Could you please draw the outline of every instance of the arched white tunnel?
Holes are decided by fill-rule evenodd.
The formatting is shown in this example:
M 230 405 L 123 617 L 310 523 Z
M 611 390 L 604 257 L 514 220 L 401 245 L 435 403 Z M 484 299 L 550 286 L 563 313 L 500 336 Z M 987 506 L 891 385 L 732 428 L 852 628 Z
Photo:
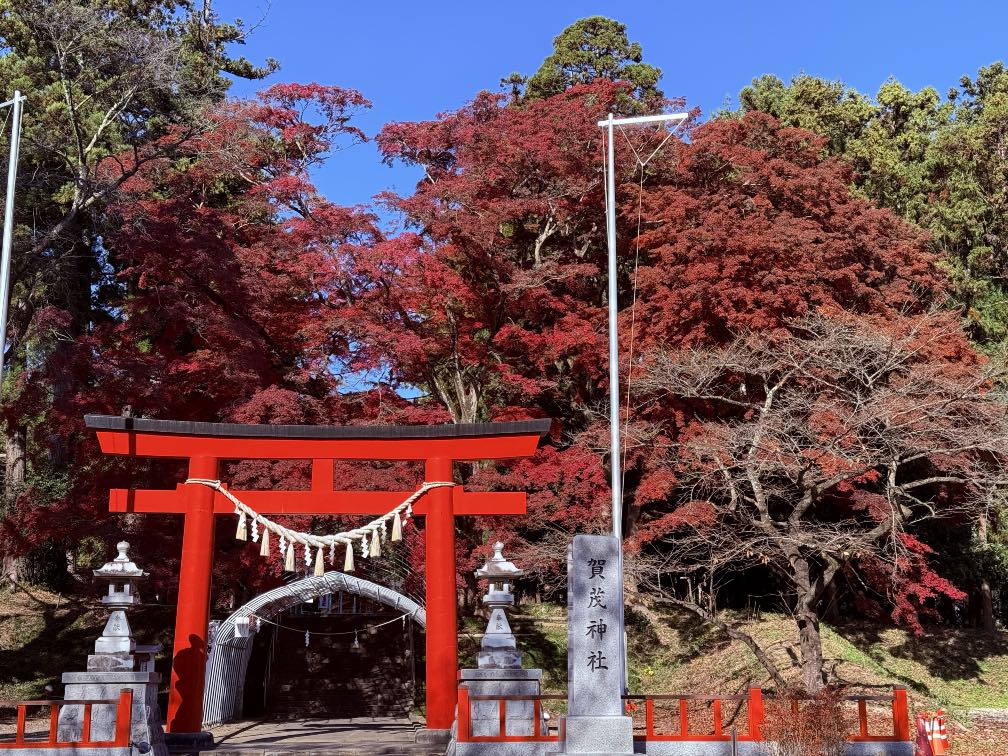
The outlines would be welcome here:
M 425 609 L 411 599 L 387 587 L 337 571 L 332 571 L 319 576 L 308 577 L 274 589 L 258 596 L 238 609 L 219 625 L 209 651 L 203 701 L 203 725 L 208 726 L 233 721 L 241 716 L 245 679 L 254 637 L 237 637 L 235 632 L 236 620 L 254 615 L 266 619 L 271 619 L 285 609 L 321 596 L 341 592 L 358 595 L 389 606 L 409 617 L 421 627 L 425 627 Z

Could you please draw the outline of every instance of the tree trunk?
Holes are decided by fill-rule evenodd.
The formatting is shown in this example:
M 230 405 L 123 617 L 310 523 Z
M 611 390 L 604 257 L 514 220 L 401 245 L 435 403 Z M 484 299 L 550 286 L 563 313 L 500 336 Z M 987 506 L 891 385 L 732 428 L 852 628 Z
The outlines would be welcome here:
M 819 627 L 820 618 L 816 610 L 817 598 L 810 572 L 809 561 L 796 550 L 789 555 L 796 591 L 797 601 L 795 619 L 798 628 L 803 682 L 807 693 L 816 694 L 824 687 L 823 660 L 821 637 Z
M 993 635 L 997 633 L 993 607 L 993 601 L 991 585 L 985 576 L 981 581 L 980 587 L 981 599 L 981 612 L 982 626 L 985 632 Z
M 20 491 L 25 479 L 26 430 L 22 425 L 7 429 L 5 441 L 6 455 L 3 493 L 5 502 L 11 502 Z
M 990 634 L 996 633 L 996 625 L 994 616 L 992 590 L 986 575 L 982 575 L 979 588 L 980 596 L 979 608 L 980 618 L 980 624 L 984 631 Z M 984 548 L 988 543 L 988 519 L 986 511 L 982 511 L 977 526 L 977 537 L 980 543 Z
M 799 632 L 802 674 L 803 680 L 807 693 L 815 695 L 822 690 L 825 680 L 823 670 L 824 664 L 823 660 L 822 645 L 818 618 L 810 614 L 797 616 L 796 620 Z

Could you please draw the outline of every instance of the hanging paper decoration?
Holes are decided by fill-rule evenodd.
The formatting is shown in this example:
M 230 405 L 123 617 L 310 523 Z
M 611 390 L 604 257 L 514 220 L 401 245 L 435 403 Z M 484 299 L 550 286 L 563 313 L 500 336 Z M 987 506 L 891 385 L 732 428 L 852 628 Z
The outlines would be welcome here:
M 270 553 L 270 532 L 267 528 L 263 532 L 261 541 L 260 556 L 268 557 Z
M 185 483 L 203 485 L 215 490 L 234 504 L 238 519 L 235 539 L 249 541 L 249 517 L 251 521 L 252 542 L 260 542 L 260 555 L 266 557 L 270 555 L 270 531 L 278 538 L 278 548 L 283 559 L 285 571 L 295 572 L 295 544 L 303 546 L 306 567 L 312 567 L 312 548 L 316 549 L 315 558 L 315 574 L 324 574 L 324 548 L 328 545 L 330 563 L 335 564 L 337 542 L 346 546 L 344 570 L 351 573 L 354 569 L 354 541 L 359 538 L 361 558 L 381 556 L 381 543 L 389 538 L 388 523 L 392 520 L 391 541 L 402 541 L 404 524 L 412 515 L 414 502 L 432 488 L 444 486 L 455 486 L 451 481 L 426 481 L 404 501 L 385 514 L 357 528 L 336 534 L 321 536 L 291 530 L 260 515 L 236 497 L 218 480 L 190 478 Z
M 305 633 L 305 647 L 309 647 L 310 641 L 310 632 L 306 630 Z
M 351 543 L 347 542 L 345 551 L 344 572 L 350 573 L 354 572 L 354 551 Z

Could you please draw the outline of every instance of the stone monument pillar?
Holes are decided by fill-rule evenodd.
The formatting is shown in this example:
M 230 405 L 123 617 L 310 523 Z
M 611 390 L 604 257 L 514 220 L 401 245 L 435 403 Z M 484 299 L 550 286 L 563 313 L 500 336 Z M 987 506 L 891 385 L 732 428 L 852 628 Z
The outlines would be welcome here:
M 632 719 L 625 715 L 622 697 L 625 677 L 623 666 L 623 583 L 618 540 L 613 536 L 576 535 L 568 554 L 568 713 L 561 723 L 561 752 L 565 754 L 634 754 Z
M 142 744 L 148 744 L 155 756 L 168 756 L 157 699 L 157 688 L 161 678 L 153 669 L 153 657 L 160 646 L 137 646 L 124 610 L 140 602 L 136 584 L 148 575 L 127 556 L 128 542 L 117 543 L 118 557 L 94 572 L 95 577 L 108 582 L 108 591 L 101 601 L 112 610 L 101 637 L 95 642 L 95 653 L 88 656 L 86 672 L 64 672 L 65 699 L 118 699 L 121 690 L 128 688 L 133 691 L 131 739 L 142 750 Z M 114 734 L 116 706 L 105 705 L 92 708 L 91 735 L 94 740 L 111 740 Z M 74 740 L 82 731 L 83 706 L 65 706 L 60 709 L 58 728 L 60 740 Z
M 503 557 L 503 543 L 497 542 L 494 546 L 494 555 L 475 574 L 477 578 L 489 580 L 488 589 L 483 601 L 491 610 L 487 627 L 477 657 L 477 669 L 460 669 L 460 684 L 467 688 L 471 696 L 521 695 L 536 696 L 540 693 L 542 670 L 522 668 L 522 655 L 518 648 L 505 611 L 514 604 L 513 581 L 525 573 Z M 499 704 L 497 700 L 471 701 L 471 735 L 476 736 L 496 736 L 500 728 Z M 506 735 L 534 735 L 534 705 L 532 700 L 508 702 L 506 710 Z M 494 749 L 497 743 L 456 743 L 456 756 L 496 753 Z M 542 743 L 535 749 L 542 751 Z

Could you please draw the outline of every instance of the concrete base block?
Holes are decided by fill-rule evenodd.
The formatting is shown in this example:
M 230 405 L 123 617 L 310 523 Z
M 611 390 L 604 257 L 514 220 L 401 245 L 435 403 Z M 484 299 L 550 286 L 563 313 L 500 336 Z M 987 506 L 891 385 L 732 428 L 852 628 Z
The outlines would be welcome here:
M 848 743 L 846 750 L 846 756 L 914 756 L 915 750 L 914 744 L 910 742 L 891 741 L 889 742 L 866 742 Z
M 89 671 L 64 673 L 65 698 L 72 700 L 117 699 L 123 689 L 130 689 L 133 693 L 130 739 L 135 743 L 149 743 L 153 756 L 168 756 L 161 721 L 161 715 L 157 700 L 157 688 L 160 678 L 159 674 L 147 672 L 111 672 Z M 114 738 L 117 708 L 114 704 L 92 706 L 91 719 L 91 737 L 95 740 L 110 740 Z M 83 728 L 83 706 L 61 706 L 58 724 L 58 735 L 63 740 L 75 740 L 79 738 Z
M 597 754 L 634 754 L 633 719 L 625 716 L 567 716 L 561 722 L 561 753 L 585 756 Z
M 197 753 L 200 751 L 210 750 L 214 747 L 214 743 L 212 734 L 208 732 L 184 733 L 170 732 L 165 734 L 165 740 L 169 753 L 174 754 Z
M 455 747 L 455 756 L 548 756 L 556 753 L 557 742 L 505 742 L 501 743 L 483 742 L 456 742 Z
M 460 673 L 460 683 L 469 690 L 471 696 L 537 696 L 540 692 L 541 670 L 511 669 L 463 669 Z M 470 721 L 471 735 L 478 737 L 496 737 L 500 732 L 499 700 L 472 700 L 470 706 Z M 531 736 L 534 732 L 534 705 L 532 700 L 506 702 L 505 717 L 506 735 L 511 736 Z M 544 721 L 540 723 L 541 732 L 546 732 L 546 725 Z
M 452 737 L 451 729 L 432 729 L 424 728 L 416 730 L 415 739 L 415 743 L 423 745 L 447 746 Z

